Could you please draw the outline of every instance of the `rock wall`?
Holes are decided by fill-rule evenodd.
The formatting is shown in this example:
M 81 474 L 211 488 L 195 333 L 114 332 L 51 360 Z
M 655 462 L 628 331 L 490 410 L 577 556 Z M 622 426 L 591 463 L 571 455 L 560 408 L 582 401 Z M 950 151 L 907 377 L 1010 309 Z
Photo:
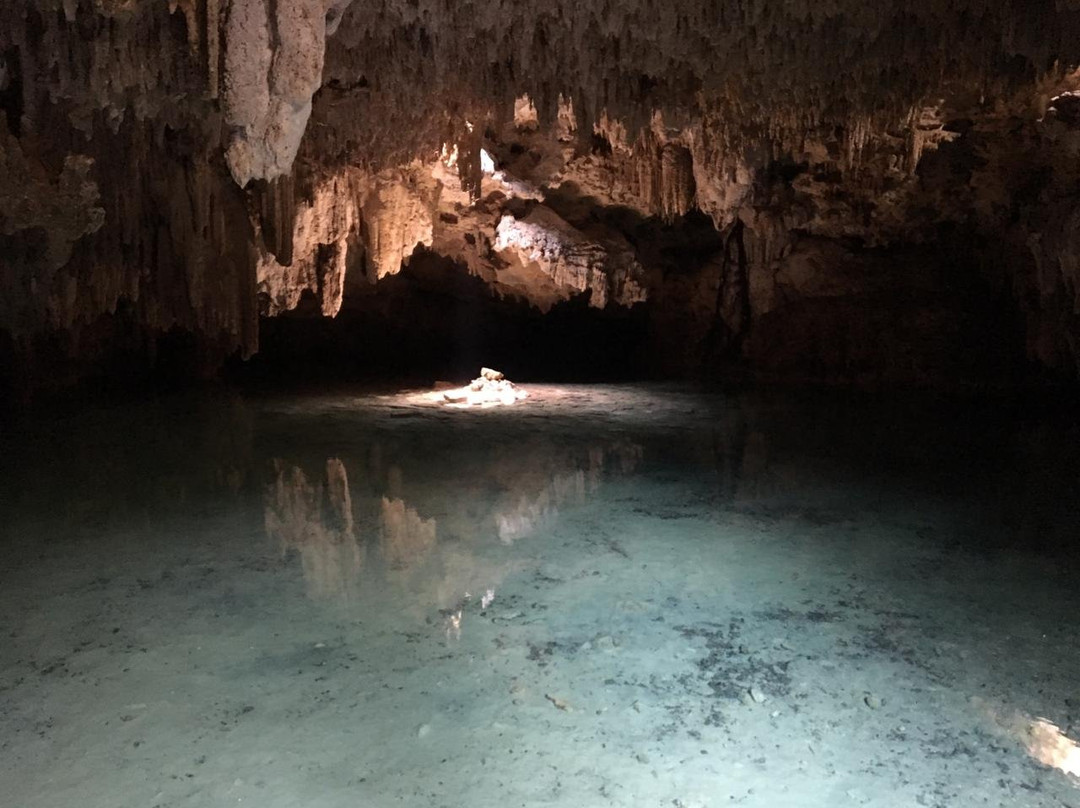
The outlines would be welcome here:
M 1080 378 L 1080 218 L 1074 198 L 1080 146 L 1080 6 L 1070 0 L 914 0 L 903 5 L 848 0 L 776 4 L 770 0 L 495 3 L 394 0 L 351 4 L 346 0 L 15 0 L 0 8 L 0 371 L 8 395 L 67 386 L 91 375 L 128 376 L 168 364 L 198 376 L 259 350 L 259 318 L 303 312 L 322 319 L 357 311 L 419 253 L 441 256 L 498 301 L 511 300 L 552 313 L 581 299 L 603 313 L 635 306 L 648 312 L 651 347 L 640 360 L 668 374 L 722 368 L 764 376 L 910 382 L 962 377 L 1012 379 L 1030 371 Z
M 0 90 L 6 115 L 0 125 L 0 164 L 8 169 L 0 180 L 0 328 L 10 339 L 0 361 L 11 393 L 71 385 L 91 371 L 130 374 L 171 349 L 167 333 L 197 335 L 183 350 L 193 368 L 210 366 L 232 351 L 252 352 L 257 340 L 253 278 L 248 268 L 254 259 L 245 201 L 234 183 L 226 183 L 219 141 L 220 115 L 208 89 L 206 37 L 190 39 L 185 16 L 163 4 L 69 2 L 62 4 L 6 4 L 0 14 L 0 50 L 4 66 Z

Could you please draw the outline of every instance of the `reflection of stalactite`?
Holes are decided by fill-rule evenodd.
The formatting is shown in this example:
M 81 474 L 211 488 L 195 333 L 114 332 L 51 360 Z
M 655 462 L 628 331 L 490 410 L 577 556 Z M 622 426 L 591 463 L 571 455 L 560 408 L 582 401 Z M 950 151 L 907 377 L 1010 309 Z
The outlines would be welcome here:
M 765 434 L 751 428 L 741 414 L 728 420 L 713 433 L 713 448 L 721 500 L 731 504 L 751 502 L 756 499 L 776 495 L 776 485 L 770 467 L 768 440 Z
M 744 225 L 738 219 L 733 225 L 726 239 L 722 257 L 722 269 L 717 297 L 713 330 L 710 336 L 709 350 L 720 355 L 730 355 L 738 352 L 749 327 L 751 312 L 747 253 L 744 240 Z
M 523 493 L 515 506 L 495 515 L 495 519 L 500 540 L 508 544 L 533 532 L 540 526 L 557 516 L 560 506 L 568 504 L 583 504 L 585 499 L 585 471 L 579 471 L 554 477 L 549 485 L 532 497 Z
M 607 449 L 599 446 L 590 447 L 587 468 L 552 476 L 549 483 L 536 493 L 519 492 L 516 504 L 495 513 L 494 518 L 500 540 L 507 544 L 527 536 L 558 516 L 560 507 L 585 504 L 587 494 L 594 494 L 598 489 L 607 461 L 613 457 L 623 475 L 631 473 L 640 461 L 643 454 L 642 448 L 636 444 L 620 443 Z
M 357 538 L 346 469 L 339 459 L 328 459 L 326 466 L 325 481 L 312 485 L 299 467 L 288 467 L 281 461 L 276 461 L 277 479 L 269 488 L 265 512 L 265 524 L 268 535 L 281 542 L 282 551 L 296 550 L 301 558 L 304 577 L 312 597 L 346 599 L 352 593 L 363 565 L 363 554 Z
M 588 487 L 589 493 L 595 493 L 599 487 L 604 465 L 605 453 L 603 447 L 598 446 L 594 446 L 589 449 Z
M 720 500 L 725 503 L 734 501 L 737 497 L 739 484 L 742 474 L 743 456 L 746 446 L 747 426 L 742 409 L 736 409 L 729 418 L 720 419 L 714 429 L 712 438 L 715 467 L 717 475 Z
M 632 443 L 618 443 L 609 450 L 609 454 L 614 454 L 618 460 L 620 473 L 627 475 L 633 473 L 641 462 L 644 456 L 644 450 L 642 446 Z
M 406 569 L 419 561 L 436 545 L 436 519 L 423 519 L 414 509 L 407 506 L 403 500 L 383 497 L 380 518 L 380 547 L 383 558 L 390 567 L 396 569 Z
M 1042 764 L 1080 778 L 1080 745 L 1050 720 L 1032 716 L 1022 711 L 994 704 L 981 697 L 973 697 L 970 702 L 991 722 L 990 727 L 994 732 L 1022 745 L 1030 756 Z

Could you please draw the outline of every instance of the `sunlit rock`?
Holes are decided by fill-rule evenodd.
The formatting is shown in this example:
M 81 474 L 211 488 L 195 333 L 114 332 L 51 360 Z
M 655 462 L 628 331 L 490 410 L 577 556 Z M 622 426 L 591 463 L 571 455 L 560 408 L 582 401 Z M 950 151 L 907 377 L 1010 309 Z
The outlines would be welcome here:
M 429 246 L 432 242 L 439 186 L 431 177 L 415 166 L 396 172 L 390 172 L 377 177 L 371 190 L 365 198 L 366 240 L 375 277 L 380 278 L 397 273 L 412 254 L 417 246 Z
M 342 306 L 346 271 L 349 264 L 350 245 L 359 242 L 362 222 L 361 195 L 371 182 L 368 176 L 360 171 L 350 171 L 329 178 L 314 189 L 309 200 L 303 200 L 291 214 L 291 221 L 282 221 L 280 226 L 291 227 L 289 238 L 291 261 L 282 264 L 279 256 L 264 251 L 257 266 L 257 284 L 266 301 L 264 313 L 273 316 L 296 308 L 303 293 L 309 291 L 318 297 L 322 314 L 336 317 Z M 354 263 L 359 263 L 359 256 L 353 256 Z
M 545 275 L 554 286 L 553 294 L 563 298 L 568 290 L 590 293 L 590 305 L 601 309 L 610 303 L 624 306 L 643 301 L 647 294 L 642 284 L 643 270 L 637 262 L 632 251 L 616 243 L 605 246 L 599 241 L 590 239 L 546 207 L 536 206 L 522 220 L 510 215 L 502 217 L 496 229 L 495 250 L 512 259 L 523 271 L 532 269 Z
M 464 387 L 451 389 L 434 393 L 436 399 L 456 407 L 483 407 L 512 405 L 527 398 L 529 393 L 507 379 L 501 372 L 488 368 L 482 368 L 480 376 Z

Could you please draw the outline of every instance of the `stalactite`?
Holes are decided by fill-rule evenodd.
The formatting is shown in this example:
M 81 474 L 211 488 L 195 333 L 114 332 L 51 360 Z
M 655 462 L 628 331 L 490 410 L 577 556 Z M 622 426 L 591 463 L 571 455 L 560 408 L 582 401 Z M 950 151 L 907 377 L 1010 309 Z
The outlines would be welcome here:
M 230 142 L 225 156 L 234 179 L 242 187 L 254 179 L 272 180 L 290 172 L 310 116 L 312 99 L 322 80 L 328 9 L 340 10 L 342 2 L 332 3 L 327 0 L 295 0 L 289 3 L 270 0 L 232 0 L 226 22 L 224 96 L 225 121 L 230 130 Z
M 219 67 L 221 55 L 222 0 L 206 0 L 206 39 L 207 71 L 209 94 L 212 99 L 218 99 L 220 90 L 220 82 Z
M 315 295 L 325 316 L 337 316 L 342 304 L 346 270 L 349 264 L 349 244 L 361 236 L 363 198 L 372 180 L 364 172 L 354 169 L 330 178 L 316 186 L 308 199 L 302 199 L 288 215 L 271 215 L 278 241 L 288 240 L 288 251 L 275 252 L 267 240 L 268 252 L 261 256 L 256 271 L 258 287 L 263 300 L 262 314 L 275 315 L 296 308 L 305 290 Z M 292 182 L 279 180 L 271 183 L 269 197 L 276 199 L 280 195 L 291 205 L 295 200 Z M 281 213 L 280 207 L 275 207 L 276 213 Z M 264 240 L 270 234 L 264 230 Z
M 742 221 L 751 284 L 762 283 L 800 235 L 855 240 L 868 247 L 921 242 L 945 222 L 995 237 L 1005 227 L 1022 258 L 1014 278 L 1034 310 L 1025 314 L 1048 346 L 1032 353 L 1063 367 L 1079 358 L 1077 236 L 1068 201 L 1075 178 L 1075 120 L 1047 105 L 1080 84 L 1072 69 L 1080 59 L 1080 16 L 1074 3 L 913 0 L 899 6 L 858 0 L 723 0 L 525 3 L 429 0 L 300 0 L 171 0 L 165 4 L 124 0 L 16 0 L 0 6 L 0 238 L 3 242 L 0 329 L 22 344 L 57 328 L 78 337 L 87 324 L 130 308 L 146 341 L 169 328 L 188 329 L 220 354 L 257 348 L 256 284 L 267 314 L 290 309 L 308 289 L 328 316 L 341 308 L 345 276 L 363 242 L 373 280 L 397 272 L 416 247 L 453 244 L 480 276 L 492 278 L 490 250 L 511 185 L 493 189 L 481 169 L 480 150 L 518 115 L 521 138 L 544 139 L 544 177 L 519 199 L 542 200 L 547 186 L 573 185 L 600 203 L 671 221 L 701 209 L 721 231 Z M 645 293 L 622 246 L 585 237 L 573 226 L 577 253 L 547 261 L 558 283 L 630 305 Z M 964 127 L 971 128 L 970 189 L 949 195 L 934 184 L 934 168 Z M 430 169 L 445 142 L 460 146 L 459 177 L 451 184 Z M 1047 179 L 1032 193 L 1032 172 L 1010 161 L 1004 145 L 1021 151 Z M 1000 212 L 1025 192 L 1035 201 L 1008 216 Z
M 439 189 L 429 174 L 413 167 L 399 171 L 383 173 L 376 179 L 364 199 L 365 237 L 374 278 L 379 279 L 398 272 L 403 264 L 412 254 L 417 245 L 428 246 L 432 243 Z
M 270 181 L 257 184 L 251 190 L 251 195 L 261 229 L 263 244 L 269 253 L 281 264 L 288 265 L 293 262 L 293 243 L 298 193 L 295 180 L 291 174 Z

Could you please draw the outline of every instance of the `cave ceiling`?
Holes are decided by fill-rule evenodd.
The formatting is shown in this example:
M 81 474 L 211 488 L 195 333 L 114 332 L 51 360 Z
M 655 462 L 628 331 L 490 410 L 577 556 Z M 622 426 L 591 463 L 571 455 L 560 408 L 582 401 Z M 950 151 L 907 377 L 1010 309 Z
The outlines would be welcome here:
M 792 269 L 775 263 L 800 252 L 792 234 L 881 246 L 926 242 L 943 221 L 1003 233 L 1025 257 L 1024 293 L 1049 297 L 1030 350 L 1076 361 L 1076 339 L 1042 333 L 1075 326 L 1078 269 L 1068 257 L 1080 229 L 1076 216 L 1048 205 L 1075 180 L 1080 0 L 815 0 L 622 0 L 484 0 L 14 0 L 0 7 L 0 235 L 4 248 L 0 326 L 18 339 L 51 329 L 77 329 L 124 303 L 150 328 L 188 328 L 228 351 L 255 352 L 258 316 L 290 311 L 310 292 L 326 317 L 338 315 L 350 288 L 395 274 L 418 248 L 446 256 L 502 294 L 521 296 L 543 310 L 586 291 L 594 306 L 631 306 L 649 298 L 661 281 L 632 234 L 600 209 L 667 223 L 700 212 L 722 233 L 745 227 L 747 260 L 769 271 L 752 282 L 754 312 L 770 310 Z M 1039 214 L 1016 210 L 1015 195 L 1034 169 L 1044 177 Z

